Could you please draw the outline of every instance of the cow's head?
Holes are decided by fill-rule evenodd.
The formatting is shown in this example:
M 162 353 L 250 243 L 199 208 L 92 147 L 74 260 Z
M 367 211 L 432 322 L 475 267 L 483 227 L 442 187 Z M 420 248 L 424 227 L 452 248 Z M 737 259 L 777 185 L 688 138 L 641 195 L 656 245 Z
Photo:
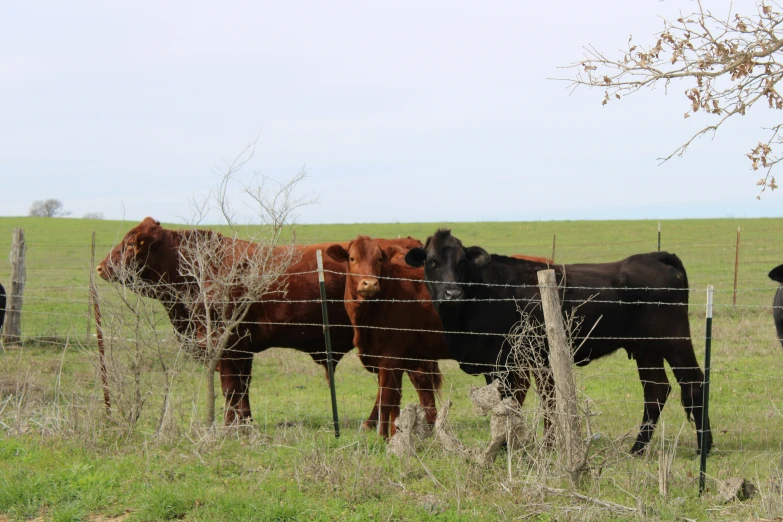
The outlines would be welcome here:
M 346 292 L 351 298 L 359 301 L 379 296 L 381 292 L 381 278 L 386 271 L 383 266 L 396 258 L 403 256 L 405 251 L 398 246 L 389 246 L 382 248 L 378 241 L 365 236 L 358 236 L 355 240 L 351 241 L 347 248 L 337 244 L 331 246 L 326 250 L 326 254 L 337 262 L 344 263 L 346 267 L 346 272 L 348 276 L 346 280 Z
M 129 231 L 122 240 L 96 267 L 97 272 L 104 280 L 126 284 L 139 283 L 143 282 L 152 284 L 161 282 L 167 273 L 168 269 L 164 247 L 167 231 L 161 227 L 159 222 L 147 216 L 139 225 Z
M 483 249 L 477 246 L 465 248 L 459 239 L 451 235 L 450 230 L 441 229 L 428 238 L 423 248 L 419 247 L 409 250 L 405 258 L 406 263 L 413 267 L 424 267 L 424 275 L 426 284 L 431 297 L 436 308 L 444 303 L 458 301 L 465 296 L 464 285 L 468 271 L 472 267 L 480 267 L 488 264 L 491 259 L 490 255 Z

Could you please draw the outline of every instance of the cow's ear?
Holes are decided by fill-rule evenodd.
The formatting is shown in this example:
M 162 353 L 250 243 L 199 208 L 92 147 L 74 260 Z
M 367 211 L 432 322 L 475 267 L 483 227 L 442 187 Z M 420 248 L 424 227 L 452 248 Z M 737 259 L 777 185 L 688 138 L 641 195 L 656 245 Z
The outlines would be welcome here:
M 146 234 L 138 234 L 135 239 L 135 250 L 138 252 L 148 250 L 155 242 L 154 236 Z
M 417 268 L 422 267 L 426 260 L 426 251 L 420 247 L 416 247 L 409 250 L 405 257 L 405 262 L 410 266 Z
M 468 260 L 478 266 L 483 266 L 488 264 L 491 260 L 490 255 L 482 248 L 477 246 L 473 246 L 465 249 L 465 254 Z
M 780 265 L 770 271 L 768 275 L 770 279 L 771 279 L 778 282 L 783 283 L 783 265 Z
M 384 261 L 396 261 L 402 257 L 406 255 L 405 249 L 399 246 L 394 245 L 386 248 L 382 250 L 384 258 Z
M 329 247 L 325 252 L 327 256 L 338 262 L 343 263 L 348 262 L 349 256 L 348 252 L 342 245 L 336 244 Z

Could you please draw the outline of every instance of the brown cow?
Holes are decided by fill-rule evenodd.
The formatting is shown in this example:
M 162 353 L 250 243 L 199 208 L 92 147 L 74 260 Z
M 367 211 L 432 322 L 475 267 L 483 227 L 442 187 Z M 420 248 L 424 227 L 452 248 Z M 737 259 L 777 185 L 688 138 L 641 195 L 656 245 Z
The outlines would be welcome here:
M 434 401 L 428 404 L 429 396 L 422 396 L 422 389 L 440 389 L 441 379 L 437 360 L 451 358 L 442 333 L 441 320 L 433 306 L 423 279 L 423 269 L 416 269 L 405 264 L 404 257 L 408 249 L 397 246 L 385 247 L 376 240 L 360 235 L 347 246 L 335 245 L 326 250 L 326 255 L 343 264 L 348 276 L 345 287 L 345 306 L 354 329 L 354 345 L 359 349 L 359 356 L 365 367 L 380 374 L 376 405 L 380 405 L 380 422 L 377 433 L 385 437 L 395 433 L 394 421 L 398 415 L 401 398 L 401 378 L 403 371 L 420 376 L 419 398 L 430 423 L 434 423 L 436 412 Z M 516 373 L 511 379 L 517 401 L 522 405 L 530 384 L 529 372 L 525 370 Z M 491 377 L 487 374 L 487 383 L 491 382 Z M 526 255 L 516 257 L 529 259 Z
M 437 360 L 450 357 L 443 336 L 441 322 L 431 303 L 422 278 L 423 270 L 410 268 L 404 262 L 405 249 L 395 246 L 384 247 L 377 241 L 363 235 L 346 245 L 333 245 L 326 250 L 327 256 L 342 264 L 348 275 L 344 285 L 345 308 L 354 327 L 354 345 L 358 348 L 360 360 L 368 370 L 378 373 L 378 389 L 376 401 L 379 411 L 378 434 L 384 437 L 395 434 L 394 422 L 399 414 L 402 388 L 402 375 L 406 370 L 413 380 L 416 374 L 420 384 L 418 389 L 420 401 L 425 410 L 428 422 L 434 423 L 436 414 L 434 395 L 422 395 L 423 390 L 439 390 L 442 379 Z
M 288 347 L 307 353 L 326 369 L 326 360 L 315 252 L 318 248 L 325 250 L 334 243 L 298 247 L 300 259 L 290 265 L 287 271 L 285 296 L 271 294 L 252 308 L 238 332 L 238 344 L 225 352 L 218 365 L 225 402 L 225 420 L 227 424 L 249 420 L 251 416 L 248 392 L 251 376 L 253 355 L 272 347 Z M 142 294 L 159 300 L 167 311 L 173 326 L 181 333 L 187 333 L 193 326 L 190 312 L 172 289 L 189 283 L 180 273 L 180 246 L 184 237 L 194 231 L 171 230 L 161 227 L 160 223 L 148 217 L 127 233 L 123 239 L 95 269 L 104 280 L 130 283 L 122 280 L 123 268 L 136 268 L 143 285 L 132 289 Z M 333 354 L 335 365 L 352 347 L 353 333 L 342 300 L 345 286 L 344 267 L 325 256 L 324 269 L 338 274 L 326 278 L 326 286 L 330 323 L 338 327 L 331 329 Z M 247 241 L 231 239 L 213 232 L 241 251 L 254 247 Z M 395 244 L 411 247 L 421 245 L 418 241 L 411 238 L 385 241 L 386 245 Z M 369 419 L 378 417 L 374 409 Z M 264 304 L 263 300 L 273 300 L 277 302 Z M 413 377 L 414 386 L 419 386 Z
M 533 256 L 523 255 L 511 255 L 510 257 L 514 258 L 519 259 L 541 263 L 548 265 L 554 265 L 554 260 L 544 257 Z

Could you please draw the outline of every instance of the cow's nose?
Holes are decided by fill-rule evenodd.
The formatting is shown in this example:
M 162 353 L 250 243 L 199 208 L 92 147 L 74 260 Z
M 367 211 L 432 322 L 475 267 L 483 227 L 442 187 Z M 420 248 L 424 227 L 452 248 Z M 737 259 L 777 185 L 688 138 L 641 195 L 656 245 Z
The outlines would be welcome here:
M 364 293 L 373 294 L 378 292 L 380 288 L 378 279 L 372 278 L 365 278 L 360 282 L 359 287 L 359 292 Z
M 96 266 L 96 271 L 99 275 L 102 274 L 103 268 L 100 264 Z
M 462 290 L 459 288 L 449 288 L 444 291 L 444 296 L 446 300 L 455 300 L 461 298 L 462 294 Z

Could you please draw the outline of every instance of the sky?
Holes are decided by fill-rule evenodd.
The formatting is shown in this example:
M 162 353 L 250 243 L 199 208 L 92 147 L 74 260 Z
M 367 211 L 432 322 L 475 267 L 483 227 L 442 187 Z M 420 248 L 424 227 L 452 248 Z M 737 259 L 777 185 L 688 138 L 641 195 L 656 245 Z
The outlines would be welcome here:
M 744 155 L 766 135 L 759 128 L 775 123 L 775 114 L 762 106 L 691 146 L 685 157 L 659 162 L 711 119 L 703 115 L 682 119 L 688 107 L 683 85 L 643 92 L 603 107 L 601 90 L 570 92 L 565 81 L 574 72 L 557 68 L 581 60 L 587 43 L 618 57 L 629 37 L 647 44 L 662 27 L 661 15 L 672 19 L 695 8 L 693 1 L 622 1 L 572 2 L 464 1 L 338 2 L 16 2 L 4 4 L 0 29 L 0 216 L 24 216 L 35 199 L 58 198 L 75 218 L 90 212 L 135 222 L 148 215 L 171 224 L 195 219 L 195 203 L 205 200 L 230 162 L 255 140 L 255 153 L 237 176 L 249 184 L 254 173 L 283 181 L 303 170 L 308 174 L 297 186 L 296 196 L 318 200 L 295 213 L 301 223 L 520 221 L 576 219 L 655 219 L 717 217 L 778 217 L 783 215 L 783 190 L 756 199 L 758 176 Z M 252 221 L 257 217 L 235 183 L 227 194 L 239 220 Z M 729 2 L 705 2 L 715 14 L 728 14 Z M 733 8 L 742 11 L 749 2 L 740 1 Z M 214 210 L 204 220 L 219 222 Z

